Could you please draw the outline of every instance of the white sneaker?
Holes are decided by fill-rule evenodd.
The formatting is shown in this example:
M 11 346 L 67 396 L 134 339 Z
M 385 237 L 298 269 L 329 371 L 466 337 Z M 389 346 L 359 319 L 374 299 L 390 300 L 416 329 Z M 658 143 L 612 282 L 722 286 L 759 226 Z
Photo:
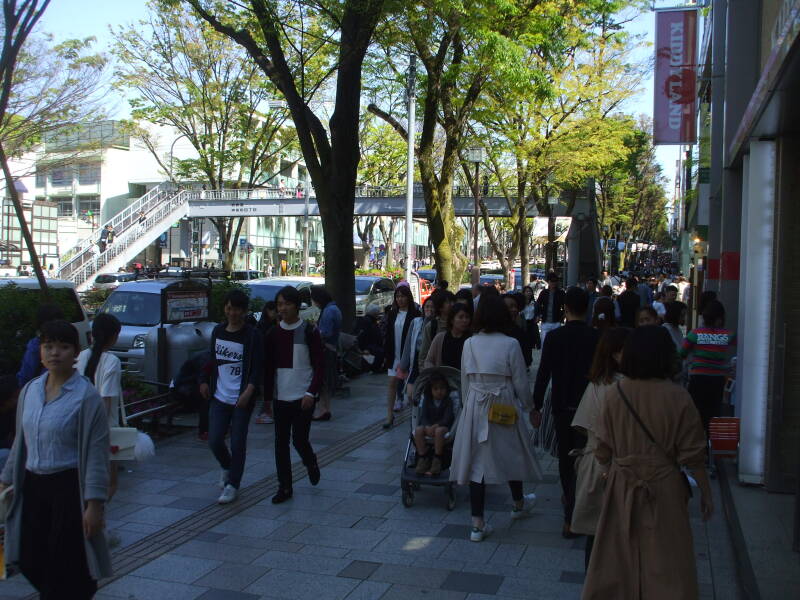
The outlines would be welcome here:
M 220 478 L 219 481 L 219 485 L 218 483 L 220 489 L 224 489 L 227 484 L 228 484 L 229 474 L 229 470 L 224 470 L 224 468 L 221 472 Z
M 511 513 L 511 519 L 514 520 L 525 518 L 529 516 L 531 511 L 536 503 L 536 497 L 535 493 L 531 493 L 524 496 L 523 501 L 523 505 L 520 509 L 513 507 Z
M 232 502 L 236 499 L 237 495 L 237 489 L 230 484 L 226 484 L 218 500 L 218 504 L 227 504 Z
M 488 524 L 484 524 L 483 530 L 476 527 L 472 527 L 470 535 L 470 541 L 475 542 L 481 542 L 492 533 L 492 527 Z

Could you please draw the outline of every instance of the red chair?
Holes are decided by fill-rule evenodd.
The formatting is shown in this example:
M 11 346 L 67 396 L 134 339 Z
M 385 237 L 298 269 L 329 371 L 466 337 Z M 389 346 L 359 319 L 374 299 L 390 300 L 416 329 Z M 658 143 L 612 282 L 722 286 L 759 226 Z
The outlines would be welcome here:
M 709 440 L 713 456 L 722 456 L 737 457 L 740 437 L 740 419 L 735 417 L 715 417 L 711 419 L 709 426 Z

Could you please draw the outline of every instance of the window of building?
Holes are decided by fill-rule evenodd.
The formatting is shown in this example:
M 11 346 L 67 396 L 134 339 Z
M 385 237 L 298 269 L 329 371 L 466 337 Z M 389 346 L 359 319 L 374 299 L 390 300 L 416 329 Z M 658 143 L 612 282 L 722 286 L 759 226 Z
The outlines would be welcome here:
M 79 214 L 84 215 L 88 214 L 88 211 L 92 211 L 95 216 L 99 214 L 100 208 L 100 200 L 98 195 L 87 195 L 85 196 L 78 196 L 78 206 Z
M 54 186 L 68 186 L 72 184 L 72 176 L 70 170 L 67 168 L 55 168 L 50 171 L 51 184 Z
M 56 198 L 57 204 L 57 213 L 59 217 L 69 217 L 73 216 L 73 202 L 72 198 Z
M 80 185 L 95 184 L 100 183 L 101 172 L 100 163 L 88 163 L 79 165 L 78 181 Z
M 44 188 L 46 185 L 47 171 L 42 167 L 36 169 L 35 186 L 38 188 Z

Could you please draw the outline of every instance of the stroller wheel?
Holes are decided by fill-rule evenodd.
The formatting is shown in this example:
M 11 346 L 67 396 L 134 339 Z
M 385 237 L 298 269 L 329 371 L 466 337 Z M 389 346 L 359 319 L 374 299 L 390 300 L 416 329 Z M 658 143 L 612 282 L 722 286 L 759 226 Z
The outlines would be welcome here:
M 402 502 L 404 507 L 409 508 L 413 505 L 414 499 L 414 494 L 409 485 L 407 488 L 402 491 Z
M 455 488 L 452 486 L 447 486 L 446 489 L 447 502 L 446 505 L 447 511 L 453 511 L 456 505 L 456 501 Z

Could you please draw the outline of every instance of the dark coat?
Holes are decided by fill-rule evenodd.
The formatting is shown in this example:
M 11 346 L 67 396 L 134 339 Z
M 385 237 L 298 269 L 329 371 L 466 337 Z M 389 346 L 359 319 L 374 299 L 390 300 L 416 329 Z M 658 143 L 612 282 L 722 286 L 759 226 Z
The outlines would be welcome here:
M 555 291 L 556 293 L 554 307 L 554 322 L 563 322 L 565 317 L 564 308 L 565 297 L 566 291 L 560 288 Z M 537 315 L 544 322 L 547 317 L 547 310 L 550 293 L 550 289 L 544 289 L 540 294 L 536 302 Z
M 399 312 L 396 307 L 393 307 L 387 316 L 384 344 L 384 361 L 388 368 L 392 368 L 397 357 L 395 355 L 395 322 Z M 412 304 L 408 309 L 403 326 L 401 341 L 401 349 L 406 341 L 407 334 L 413 320 L 422 315 L 416 304 Z

